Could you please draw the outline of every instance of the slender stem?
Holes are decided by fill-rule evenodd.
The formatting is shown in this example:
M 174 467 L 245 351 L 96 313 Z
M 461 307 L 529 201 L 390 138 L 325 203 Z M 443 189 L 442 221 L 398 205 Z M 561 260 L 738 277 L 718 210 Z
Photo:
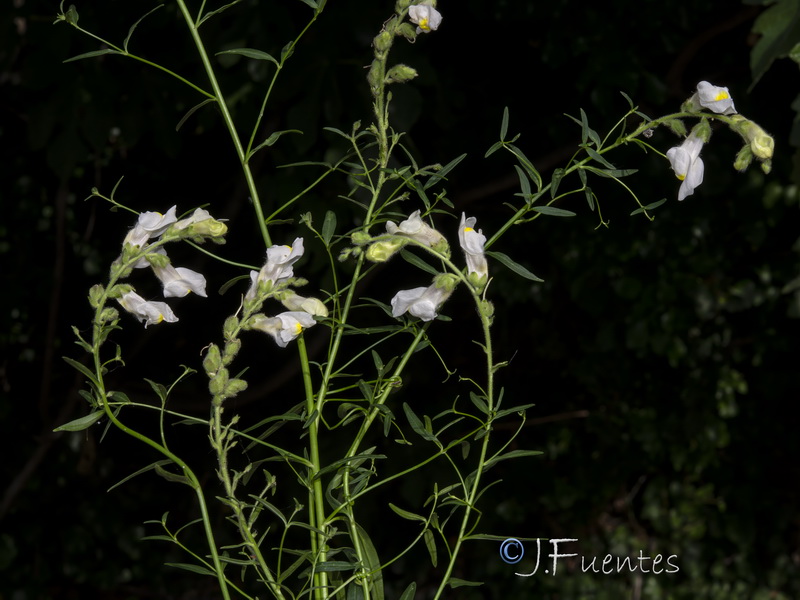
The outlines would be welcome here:
M 310 367 L 305 343 L 302 334 L 297 339 L 298 351 L 300 355 L 302 375 L 306 400 L 307 416 L 310 421 L 308 426 L 309 450 L 312 466 L 309 470 L 308 475 L 311 486 L 309 490 L 310 499 L 309 512 L 309 523 L 312 528 L 310 532 L 312 550 L 315 564 L 326 560 L 326 540 L 324 534 L 325 522 L 324 494 L 321 480 L 318 475 L 321 469 L 318 440 L 319 432 L 319 413 L 314 401 L 314 394 L 311 380 Z M 328 585 L 326 572 L 316 572 L 315 577 L 314 593 L 316 598 L 324 600 Z
M 184 0 L 176 0 L 192 37 L 210 82 L 224 121 L 232 140 L 244 174 L 262 237 L 266 246 L 271 246 L 272 242 L 269 234 L 257 188 L 249 163 L 236 128 L 207 53 L 194 20 L 189 12 Z

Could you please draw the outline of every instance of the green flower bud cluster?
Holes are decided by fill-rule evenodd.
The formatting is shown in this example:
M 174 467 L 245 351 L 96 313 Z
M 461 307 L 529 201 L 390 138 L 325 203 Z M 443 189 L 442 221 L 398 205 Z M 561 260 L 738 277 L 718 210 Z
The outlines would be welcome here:
M 740 171 L 746 170 L 754 158 L 760 161 L 762 170 L 766 173 L 771 172 L 771 161 L 774 151 L 774 138 L 766 133 L 759 125 L 740 115 L 734 115 L 732 129 L 741 135 L 746 144 L 738 153 L 733 166 Z

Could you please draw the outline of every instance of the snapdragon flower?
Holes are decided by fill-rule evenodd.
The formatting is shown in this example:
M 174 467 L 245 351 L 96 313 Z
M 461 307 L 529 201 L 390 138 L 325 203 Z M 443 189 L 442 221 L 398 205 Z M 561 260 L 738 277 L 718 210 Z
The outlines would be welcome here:
M 485 284 L 488 277 L 488 267 L 484 252 L 484 246 L 486 242 L 486 237 L 482 234 L 482 230 L 475 231 L 474 227 L 476 223 L 476 217 L 467 218 L 463 212 L 458 231 L 460 246 L 464 252 L 467 264 L 468 274 L 473 279 L 478 280 L 472 283 L 481 283 Z
M 291 246 L 274 245 L 267 249 L 267 260 L 260 271 L 250 271 L 251 285 L 246 295 L 246 299 L 254 299 L 259 284 L 269 282 L 273 285 L 294 276 L 292 265 L 304 254 L 303 238 L 296 238 Z
M 140 214 L 138 218 L 137 223 L 128 233 L 122 245 L 128 244 L 135 246 L 142 247 L 148 242 L 151 237 L 157 237 L 164 233 L 172 224 L 176 222 L 176 206 L 172 206 L 165 215 L 157 212 L 145 212 Z
M 678 200 L 682 200 L 693 193 L 695 188 L 703 182 L 704 168 L 703 160 L 699 157 L 704 141 L 692 131 L 681 145 L 668 150 L 666 154 L 678 179 L 682 181 L 679 191 Z
M 314 326 L 316 322 L 312 316 L 305 312 L 297 311 L 291 311 L 285 312 L 271 318 L 261 314 L 254 315 L 248 326 L 249 329 L 256 329 L 262 331 L 271 335 L 280 347 L 285 348 L 289 342 L 297 338 L 304 329 Z
M 696 95 L 700 106 L 718 114 L 732 115 L 737 112 L 727 87 L 715 86 L 706 81 L 698 82 Z
M 420 215 L 421 211 L 417 210 L 398 225 L 391 221 L 386 223 L 386 230 L 389 234 L 409 237 L 431 248 L 445 250 L 447 247 L 447 243 L 443 235 L 423 221 Z
M 410 6 L 408 12 L 409 18 L 411 22 L 417 25 L 416 33 L 419 34 L 423 32 L 427 33 L 438 28 L 442 21 L 442 15 L 428 3 L 424 3 Z
M 156 275 L 163 284 L 163 294 L 165 298 L 172 297 L 183 297 L 193 292 L 202 297 L 208 297 L 205 290 L 206 284 L 206 280 L 203 275 L 190 269 L 182 267 L 173 267 L 170 263 L 162 267 L 153 266 L 153 270 Z
M 399 291 L 391 300 L 392 315 L 397 318 L 406 312 L 425 321 L 433 320 L 437 315 L 437 309 L 451 296 L 455 283 L 450 276 L 439 275 L 431 286 Z M 447 280 L 439 281 L 443 277 L 447 277 Z
M 141 322 L 145 322 L 145 328 L 151 324 L 157 324 L 163 321 L 172 322 L 177 322 L 178 318 L 167 304 L 163 302 L 146 301 L 140 296 L 133 291 L 129 291 L 121 296 L 118 301 L 125 310 L 132 314 Z

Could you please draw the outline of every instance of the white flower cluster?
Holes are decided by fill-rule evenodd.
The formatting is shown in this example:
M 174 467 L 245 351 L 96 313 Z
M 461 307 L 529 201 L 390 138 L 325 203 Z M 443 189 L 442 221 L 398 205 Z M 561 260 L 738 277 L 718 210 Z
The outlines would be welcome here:
M 123 243 L 123 253 L 147 251 L 151 238 L 161 238 L 169 231 L 175 234 L 176 239 L 183 237 L 191 237 L 195 239 L 206 237 L 220 238 L 228 230 L 224 224 L 212 218 L 208 212 L 202 209 L 196 209 L 190 217 L 178 221 L 176 217 L 176 206 L 172 206 L 165 215 L 157 212 L 145 212 L 140 214 L 136 224 L 128 233 Z M 135 268 L 151 268 L 162 284 L 164 297 L 183 297 L 192 292 L 206 298 L 206 281 L 203 275 L 190 269 L 171 265 L 163 247 L 159 247 L 145 253 L 135 264 Z M 124 309 L 134 315 L 140 322 L 144 322 L 145 326 L 162 322 L 177 322 L 178 318 L 167 304 L 163 302 L 145 300 L 133 290 L 123 293 L 118 300 Z
M 438 275 L 430 286 L 399 291 L 391 300 L 392 315 L 397 318 L 406 312 L 425 321 L 430 321 L 437 317 L 437 309 L 451 296 L 458 279 L 450 275 Z M 467 278 L 478 289 L 482 289 L 488 281 L 488 268 L 484 252 L 486 238 L 481 231 L 474 229 L 476 217 L 467 218 L 462 212 L 458 233 L 460 245 L 465 255 L 467 266 Z M 391 222 L 387 223 L 387 232 L 396 235 L 403 235 L 432 248 L 444 242 L 442 234 L 423 222 L 420 217 L 420 211 L 416 211 L 398 225 Z
M 296 238 L 291 246 L 274 245 L 267 249 L 267 259 L 260 271 L 250 271 L 251 285 L 245 297 L 246 301 L 255 301 L 272 293 L 290 310 L 271 318 L 259 313 L 254 315 L 247 324 L 246 328 L 259 330 L 271 335 L 280 347 L 285 347 L 306 329 L 316 324 L 314 316 L 327 317 L 328 311 L 323 302 L 316 298 L 305 298 L 279 284 L 285 284 L 294 276 L 293 265 L 304 253 L 303 238 Z
M 667 151 L 666 155 L 677 178 L 682 182 L 678 194 L 678 200 L 681 201 L 688 196 L 702 183 L 704 174 L 704 164 L 700 156 L 703 145 L 710 139 L 710 129 L 706 122 L 701 122 L 687 137 L 681 145 L 672 148 Z M 736 113 L 735 106 L 727 87 L 715 86 L 704 80 L 697 84 L 697 92 L 685 103 L 684 108 L 693 112 L 706 109 L 718 114 L 731 115 Z

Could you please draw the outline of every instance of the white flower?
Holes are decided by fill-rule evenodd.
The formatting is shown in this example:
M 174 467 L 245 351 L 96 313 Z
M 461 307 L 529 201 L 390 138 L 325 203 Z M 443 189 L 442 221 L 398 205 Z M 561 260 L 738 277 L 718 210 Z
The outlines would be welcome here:
M 437 315 L 437 308 L 449 297 L 452 292 L 448 291 L 444 288 L 437 288 L 435 284 L 426 288 L 422 287 L 406 290 L 401 290 L 395 295 L 391 301 L 392 309 L 392 315 L 397 318 L 406 312 L 425 321 L 433 320 Z
M 695 188 L 702 184 L 704 172 L 704 164 L 699 155 L 704 142 L 692 132 L 681 145 L 668 150 L 666 154 L 677 177 L 682 183 L 679 191 L 678 200 L 682 200 L 693 193 Z
M 408 12 L 411 22 L 418 26 L 416 30 L 417 34 L 424 32 L 427 33 L 438 28 L 442 21 L 442 15 L 434 8 L 426 4 L 421 4 L 410 6 Z
M 151 237 L 157 237 L 166 231 L 172 224 L 176 222 L 176 206 L 172 206 L 165 216 L 157 212 L 145 212 L 140 214 L 138 218 L 137 223 L 128 233 L 123 243 L 141 247 L 145 245 Z
M 727 87 L 723 87 L 715 86 L 706 81 L 701 81 L 697 86 L 696 98 L 701 107 L 708 109 L 715 113 L 728 115 L 737 113 Z
M 475 231 L 476 217 L 467 218 L 463 212 L 458 232 L 460 245 L 465 254 L 468 270 L 468 274 L 475 274 L 480 278 L 488 276 L 488 268 L 484 252 L 484 247 L 486 239 L 481 230 Z
M 257 290 L 258 284 L 264 282 L 269 281 L 274 284 L 286 279 L 290 278 L 294 275 L 292 266 L 304 253 L 303 238 L 296 238 L 292 246 L 283 246 L 275 245 L 267 249 L 267 260 L 260 271 L 251 271 L 251 286 L 245 298 L 250 299 L 254 298 Z
M 124 294 L 118 300 L 124 309 L 132 314 L 141 322 L 145 322 L 145 328 L 151 324 L 157 324 L 163 321 L 172 322 L 178 321 L 178 319 L 170 308 L 166 303 L 146 301 L 135 292 L 131 291 Z
M 207 297 L 205 289 L 206 285 L 206 280 L 203 275 L 190 269 L 181 267 L 174 267 L 170 264 L 163 267 L 159 267 L 153 266 L 153 270 L 156 275 L 163 284 L 163 293 L 164 297 L 183 297 L 193 292 L 202 297 Z
M 443 242 L 447 243 L 442 234 L 431 227 L 421 219 L 419 209 L 398 225 L 391 221 L 386 223 L 386 227 L 387 233 L 394 235 L 402 235 L 413 239 L 429 247 L 433 247 Z
M 304 329 L 314 326 L 316 322 L 312 316 L 305 312 L 296 311 L 291 311 L 282 313 L 275 317 L 269 318 L 262 314 L 258 314 L 254 316 L 249 326 L 252 329 L 257 329 L 271 335 L 279 346 L 283 348 L 287 346 L 289 342 L 297 338 Z

